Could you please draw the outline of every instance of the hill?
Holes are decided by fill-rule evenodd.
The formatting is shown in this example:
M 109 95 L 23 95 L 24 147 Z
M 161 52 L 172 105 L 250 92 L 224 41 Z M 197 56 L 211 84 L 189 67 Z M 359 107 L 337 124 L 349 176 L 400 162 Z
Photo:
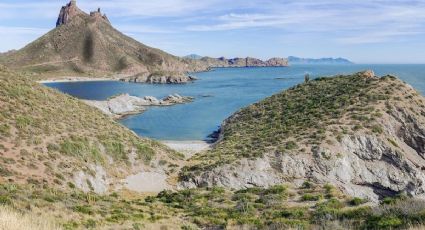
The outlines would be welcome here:
M 97 110 L 72 97 L 63 94 L 33 82 L 30 76 L 18 75 L 3 68 L 0 71 L 0 147 L 0 183 L 12 182 L 16 184 L 42 184 L 49 187 L 64 189 L 77 188 L 87 192 L 106 193 L 125 186 L 124 180 L 130 176 L 143 172 L 153 171 L 164 176 L 175 170 L 169 165 L 174 165 L 180 161 L 181 156 L 158 143 L 147 139 L 140 138 L 132 132 L 117 123 Z
M 302 183 L 285 183 L 267 188 L 253 187 L 246 189 L 232 190 L 221 188 L 201 188 L 172 191 L 167 190 L 149 195 L 129 190 L 121 180 L 141 172 L 161 173 L 171 183 L 180 167 L 185 164 L 180 155 L 151 140 L 142 139 L 104 115 L 99 111 L 84 104 L 78 100 L 33 82 L 30 76 L 16 74 L 0 66 L 0 167 L 0 219 L 0 228 L 9 229 L 205 229 L 238 229 L 242 228 L 261 229 L 321 228 L 366 229 L 381 229 L 411 226 L 425 222 L 421 213 L 425 204 L 422 200 L 409 199 L 404 196 L 385 199 L 382 206 L 371 207 L 367 200 L 342 194 L 333 184 L 318 184 L 306 180 Z M 216 159 L 233 160 L 250 156 L 251 151 L 237 151 L 229 144 L 229 151 L 234 151 L 235 156 L 218 155 Z M 164 183 L 150 174 L 144 174 L 136 180 L 138 186 L 147 187 L 146 181 L 157 184 Z M 212 160 L 202 173 L 214 172 L 217 166 Z M 231 126 L 236 120 L 229 120 L 228 132 L 239 129 Z M 233 175 L 240 175 L 239 167 L 230 170 Z M 385 79 L 395 84 L 398 88 L 398 80 Z M 224 138 L 223 143 L 237 140 Z M 260 139 L 266 133 L 258 132 Z M 242 116 L 241 121 L 246 122 L 246 118 Z M 252 178 L 257 176 L 253 171 Z M 312 84 L 320 84 L 323 80 Z
M 320 58 L 316 59 L 310 58 L 302 58 L 291 56 L 289 56 L 288 59 L 289 64 L 353 64 L 352 62 L 346 59 L 342 58 Z
M 198 60 L 202 58 L 202 56 L 195 54 L 192 54 L 185 56 L 182 58 L 189 59 Z
M 425 99 L 411 87 L 393 76 L 375 77 L 371 71 L 347 76 L 338 76 L 327 78 L 319 78 L 294 87 L 241 110 L 225 121 L 222 127 L 219 141 L 211 151 L 194 157 L 194 165 L 185 169 L 181 174 L 182 185 L 187 187 L 222 186 L 228 188 L 239 189 L 255 186 L 266 187 L 287 182 L 298 184 L 308 180 L 323 184 L 329 183 L 335 185 L 347 194 L 367 198 L 375 202 L 384 197 L 404 193 L 416 197 L 424 197 L 425 167 Z
M 57 27 L 30 44 L 19 50 L 0 57 L 0 62 L 10 68 L 31 72 L 41 75 L 39 78 L 76 75 L 81 76 L 107 76 L 119 78 L 130 81 L 158 83 L 180 83 L 192 80 L 186 76 L 186 72 L 206 69 L 200 65 L 197 69 L 191 65 L 190 61 L 171 55 L 158 49 L 149 47 L 121 33 L 112 26 L 107 17 L 98 10 L 88 14 L 79 9 L 74 0 L 61 9 L 57 22 Z

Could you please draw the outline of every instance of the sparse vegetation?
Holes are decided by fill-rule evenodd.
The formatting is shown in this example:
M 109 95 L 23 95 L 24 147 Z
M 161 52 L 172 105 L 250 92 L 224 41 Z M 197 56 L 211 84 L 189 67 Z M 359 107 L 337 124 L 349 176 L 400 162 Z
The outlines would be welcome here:
M 93 173 L 91 165 L 102 165 L 108 175 L 114 173 L 110 164 L 115 165 L 125 172 L 129 164 L 129 156 L 133 151 L 137 156 L 134 163 L 149 165 L 151 161 L 157 157 L 170 162 L 181 159 L 179 155 L 156 142 L 138 137 L 127 129 L 105 116 L 97 110 L 86 105 L 73 97 L 67 96 L 32 81 L 29 76 L 10 72 L 3 68 L 0 72 L 0 139 L 1 149 L 8 149 L 2 157 L 8 162 L 0 162 L 0 173 L 4 180 L 38 183 L 43 181 L 51 186 L 66 188 L 75 187 L 72 180 L 72 174 L 77 170 Z M 33 172 L 38 170 L 45 171 L 42 176 L 37 178 L 33 176 Z M 17 175 L 18 170 L 21 175 L 18 179 Z M 157 156 L 159 151 L 162 156 Z
M 219 165 L 231 163 L 241 158 L 256 158 L 270 152 L 287 153 L 298 153 L 319 145 L 325 143 L 329 144 L 341 142 L 343 137 L 349 135 L 353 131 L 370 132 L 377 135 L 383 134 L 383 130 L 377 118 L 382 117 L 384 112 L 377 105 L 388 101 L 391 97 L 384 92 L 389 91 L 395 78 L 385 77 L 381 78 L 365 77 L 360 73 L 349 76 L 339 76 L 328 78 L 324 77 L 315 79 L 293 87 L 281 93 L 272 96 L 262 101 L 249 106 L 241 110 L 227 120 L 222 130 L 224 137 L 213 150 L 195 157 L 196 161 L 200 163 L 184 170 L 181 175 L 183 179 L 193 173 L 213 168 Z M 331 159 L 332 155 L 324 154 L 323 159 Z

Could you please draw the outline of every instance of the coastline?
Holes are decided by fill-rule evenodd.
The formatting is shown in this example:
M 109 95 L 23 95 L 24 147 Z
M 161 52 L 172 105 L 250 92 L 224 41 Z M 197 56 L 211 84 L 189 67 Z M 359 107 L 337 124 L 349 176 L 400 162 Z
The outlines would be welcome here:
M 50 79 L 40 80 L 36 82 L 41 84 L 52 83 L 58 83 L 75 82 L 84 82 L 103 81 L 119 81 L 119 79 L 115 78 L 109 78 L 91 77 L 63 77 L 65 78 L 54 79 Z

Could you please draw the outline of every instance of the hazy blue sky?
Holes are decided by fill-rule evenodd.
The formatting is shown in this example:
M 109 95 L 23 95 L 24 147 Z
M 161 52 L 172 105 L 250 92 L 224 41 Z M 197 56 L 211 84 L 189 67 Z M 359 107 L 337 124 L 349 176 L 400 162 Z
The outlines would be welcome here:
M 284 57 L 291 55 L 306 57 L 346 57 L 357 63 L 425 63 L 425 0 L 272 0 L 77 0 L 78 6 L 86 12 L 100 7 L 108 16 L 115 27 L 145 44 L 159 48 L 176 55 L 184 55 L 194 53 L 216 57 L 252 56 L 266 58 L 277 56 Z M 60 7 L 68 2 L 64 0 L 0 0 L 0 51 L 19 48 L 54 28 Z

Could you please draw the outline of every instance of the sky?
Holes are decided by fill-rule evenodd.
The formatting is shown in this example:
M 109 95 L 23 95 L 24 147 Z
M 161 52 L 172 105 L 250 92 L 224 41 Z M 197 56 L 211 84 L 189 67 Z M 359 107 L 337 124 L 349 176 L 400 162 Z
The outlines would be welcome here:
M 252 57 L 263 58 L 295 56 L 316 58 L 323 57 L 345 57 L 357 63 L 425 63 L 425 0 L 213 0 L 77 0 L 77 4 L 82 10 L 89 12 L 101 7 L 102 12 L 106 13 L 113 26 L 126 34 L 147 45 L 159 48 L 175 55 L 181 56 L 192 54 L 215 57 Z M 21 48 L 54 28 L 61 6 L 69 2 L 64 0 L 0 0 L 0 52 Z

